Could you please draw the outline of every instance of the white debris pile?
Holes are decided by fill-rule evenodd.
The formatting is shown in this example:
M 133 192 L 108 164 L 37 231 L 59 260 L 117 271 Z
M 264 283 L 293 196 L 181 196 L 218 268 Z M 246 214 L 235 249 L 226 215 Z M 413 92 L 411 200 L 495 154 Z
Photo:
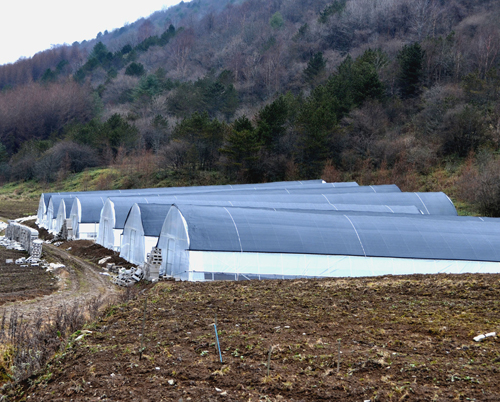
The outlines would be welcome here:
M 0 231 L 1 231 L 5 230 L 8 226 L 8 223 L 1 221 L 0 222 Z
M 63 264 L 54 263 L 50 263 L 48 264 L 47 265 L 46 270 L 50 272 L 60 268 L 65 268 L 65 265 Z
M 108 260 L 112 258 L 111 256 L 106 256 L 108 257 L 105 257 L 99 260 L 98 263 L 100 265 L 101 265 L 105 264 Z
M 44 269 L 48 272 L 51 272 L 57 269 L 61 268 L 65 268 L 65 265 L 61 264 L 53 263 L 49 263 L 44 260 L 31 256 L 27 258 L 23 257 L 19 258 L 14 260 L 15 259 L 6 259 L 5 262 L 7 264 L 15 264 L 21 267 L 38 267 Z
M 119 271 L 117 276 L 112 276 L 112 282 L 120 286 L 124 286 L 125 287 L 130 286 L 139 281 L 143 279 L 144 273 L 142 268 L 138 267 L 139 268 L 132 268 L 128 269 L 122 268 Z
M 487 338 L 492 337 L 496 337 L 496 332 L 489 332 L 491 333 L 482 334 L 477 336 L 473 338 L 475 342 L 480 342 Z
M 108 263 L 107 262 L 106 267 L 102 268 L 105 270 L 115 274 L 118 274 L 123 267 L 115 265 L 114 263 Z
M 36 220 L 37 218 L 36 214 L 31 216 L 25 217 L 15 219 L 15 221 L 20 223 L 32 220 Z
M 10 250 L 26 251 L 24 247 L 19 242 L 10 239 L 5 236 L 0 236 L 0 246 L 2 246 Z

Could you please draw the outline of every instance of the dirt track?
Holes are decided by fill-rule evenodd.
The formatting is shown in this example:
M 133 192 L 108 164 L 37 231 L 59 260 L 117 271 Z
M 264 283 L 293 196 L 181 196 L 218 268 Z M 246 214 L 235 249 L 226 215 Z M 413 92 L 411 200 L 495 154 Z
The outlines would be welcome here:
M 110 300 L 117 295 L 118 288 L 109 281 L 109 277 L 100 275 L 101 270 L 92 264 L 78 257 L 69 254 L 65 249 L 61 249 L 49 244 L 43 244 L 44 256 L 52 261 L 56 261 L 65 265 L 65 268 L 58 269 L 53 273 L 58 279 L 58 290 L 50 294 L 46 295 L 37 296 L 28 300 L 21 300 L 27 298 L 20 295 L 18 301 L 6 303 L 0 306 L 0 317 L 2 317 L 5 311 L 8 318 L 14 310 L 25 318 L 30 320 L 36 317 L 41 317 L 48 321 L 52 321 L 52 315 L 59 307 L 77 304 L 82 306 L 86 305 L 88 301 L 97 296 Z

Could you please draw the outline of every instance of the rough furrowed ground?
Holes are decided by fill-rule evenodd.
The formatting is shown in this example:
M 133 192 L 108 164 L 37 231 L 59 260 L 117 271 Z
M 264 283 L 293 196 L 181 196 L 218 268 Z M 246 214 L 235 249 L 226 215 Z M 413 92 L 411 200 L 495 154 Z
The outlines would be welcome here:
M 24 257 L 28 257 L 28 253 L 22 251 L 8 250 L 4 247 L 0 247 L 0 306 L 7 302 L 30 299 L 52 293 L 58 288 L 58 281 L 56 277 L 42 269 L 27 267 L 22 267 L 13 263 L 6 263 L 7 258 L 14 260 Z
M 33 377 L 17 390 L 16 400 L 59 401 L 356 401 L 454 401 L 459 400 L 500 401 L 500 343 L 497 337 L 489 337 L 479 344 L 473 341 L 473 336 L 500 330 L 500 275 L 464 275 L 410 276 L 312 280 L 193 283 L 181 282 L 160 282 L 129 303 L 114 306 L 101 320 L 88 327 L 92 333 L 69 344 L 38 378 Z M 216 349 L 214 325 L 216 315 L 222 362 Z

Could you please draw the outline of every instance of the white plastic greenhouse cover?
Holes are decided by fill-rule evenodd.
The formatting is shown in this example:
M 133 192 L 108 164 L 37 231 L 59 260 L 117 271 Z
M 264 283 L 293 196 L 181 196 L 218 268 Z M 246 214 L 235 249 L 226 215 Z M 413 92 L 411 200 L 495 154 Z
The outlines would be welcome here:
M 38 226 L 43 227 L 44 223 L 44 217 L 46 217 L 46 213 L 48 204 L 45 203 L 45 198 L 48 196 L 50 199 L 50 196 L 47 195 L 50 193 L 42 193 L 40 197 L 37 213 L 37 217 L 35 222 Z
M 42 193 L 39 202 L 37 213 L 37 218 L 35 222 L 38 226 L 48 229 L 49 227 L 49 221 L 47 215 L 50 203 L 52 197 L 58 197 L 57 204 L 55 208 L 51 210 L 53 220 L 56 216 L 59 206 L 60 199 L 65 198 L 72 198 L 76 196 L 71 193 L 66 193 L 68 194 L 63 196 L 59 193 Z
M 52 228 L 52 232 L 56 234 L 60 232 L 66 219 L 70 218 L 70 214 L 73 202 L 74 202 L 74 198 L 65 198 L 60 201 L 59 206 L 56 217 L 54 226 Z
M 69 206 L 70 209 L 74 198 L 64 196 L 60 195 L 52 195 L 49 200 L 45 222 L 45 226 L 50 233 L 56 233 L 60 230 L 57 230 L 57 223 L 58 213 L 62 202 L 64 199 Z
M 191 196 L 177 196 L 177 203 L 188 203 L 202 200 L 207 201 L 211 200 L 237 202 L 259 202 L 292 203 L 331 204 L 335 205 L 339 204 L 358 205 L 385 205 L 416 206 L 423 214 L 440 215 L 458 215 L 456 210 L 452 202 L 446 194 L 439 192 L 429 192 L 407 193 L 399 192 L 377 193 L 355 193 L 335 194 L 326 192 L 321 194 L 312 193 L 307 195 L 303 194 L 250 194 L 244 195 L 238 194 L 214 195 L 198 194 L 195 199 Z
M 497 221 L 477 218 L 445 216 L 369 216 L 337 213 L 330 215 L 224 207 L 212 207 L 180 205 L 172 207 L 167 215 L 157 246 L 162 250 L 163 261 L 160 273 L 186 280 L 240 279 L 280 277 L 286 278 L 303 277 L 357 276 L 416 273 L 500 272 L 500 226 Z
M 134 204 L 131 209 L 124 226 L 121 245 L 120 256 L 130 262 L 138 265 L 146 262 L 147 256 L 151 249 L 156 246 L 165 218 L 171 206 L 167 204 Z
M 123 229 L 125 220 L 132 205 L 136 203 L 152 203 L 172 204 L 179 200 L 187 198 L 192 202 L 207 205 L 217 205 L 219 200 L 225 200 L 229 197 L 238 196 L 246 197 L 251 194 L 255 196 L 288 195 L 297 193 L 301 195 L 312 194 L 338 194 L 355 192 L 356 193 L 377 193 L 396 192 L 400 193 L 400 189 L 394 185 L 368 186 L 338 186 L 339 183 L 330 183 L 320 184 L 314 183 L 309 185 L 273 187 L 269 186 L 256 189 L 229 189 L 226 185 L 223 191 L 192 193 L 184 194 L 179 191 L 175 194 L 153 194 L 142 196 L 125 196 L 109 197 L 106 201 L 100 214 L 97 236 L 97 243 L 109 249 L 120 250 L 121 238 L 121 229 Z M 204 199 L 205 196 L 214 198 L 212 200 Z
M 106 197 L 121 195 L 127 196 L 134 195 L 147 195 L 153 193 L 178 193 L 176 192 L 190 193 L 220 191 L 230 189 L 240 189 L 277 187 L 298 186 L 314 186 L 318 184 L 324 184 L 335 187 L 346 187 L 359 186 L 356 182 L 327 183 L 324 180 L 319 179 L 315 180 L 278 182 L 249 184 L 206 186 L 173 187 L 118 190 L 88 191 L 82 192 L 67 192 L 41 193 L 37 214 L 37 218 L 36 222 L 39 226 L 43 224 L 51 195 L 60 195 L 71 198 L 80 194 L 95 195 Z
M 97 238 L 96 242 L 104 247 L 120 252 L 121 237 L 125 222 L 132 206 L 136 203 L 149 203 L 172 204 L 176 198 L 170 196 L 131 196 L 111 197 L 107 198 L 101 211 L 98 228 Z
M 140 264 L 146 261 L 147 255 L 156 245 L 164 224 L 165 218 L 172 204 L 159 204 L 134 204 L 130 210 L 126 220 L 121 238 L 120 252 L 120 256 L 130 262 L 136 264 Z M 240 207 L 265 209 L 274 210 L 307 211 L 313 213 L 331 213 L 344 210 L 354 213 L 373 214 L 393 214 L 397 213 L 416 214 L 422 214 L 415 206 L 399 207 L 401 206 L 380 206 L 346 205 L 298 204 L 288 204 L 258 203 L 241 203 Z M 220 202 L 214 201 L 209 204 L 204 204 L 204 200 L 194 205 L 231 206 L 230 202 Z
M 96 195 L 78 195 L 74 200 L 71 208 L 70 217 L 72 222 L 73 234 L 74 239 L 95 239 L 97 235 L 98 225 L 101 210 L 104 204 L 105 199 Z

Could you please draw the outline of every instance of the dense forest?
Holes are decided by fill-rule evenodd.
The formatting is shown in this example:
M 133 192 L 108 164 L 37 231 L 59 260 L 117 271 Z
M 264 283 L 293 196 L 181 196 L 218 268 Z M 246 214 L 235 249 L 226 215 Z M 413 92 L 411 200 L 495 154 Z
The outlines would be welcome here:
M 53 48 L 0 68 L 0 173 L 3 181 L 32 180 L 51 182 L 63 179 L 69 174 L 100 166 L 125 166 L 130 186 L 151 186 L 170 174 L 183 174 L 192 182 L 209 173 L 221 182 L 248 182 L 318 178 L 340 180 L 347 177 L 366 183 L 394 182 L 407 190 L 427 189 L 444 174 L 452 178 L 453 194 L 486 215 L 500 216 L 500 162 L 498 152 L 500 137 L 500 5 L 498 1 L 443 0 L 272 0 L 221 1 L 195 0 L 162 11 L 111 32 L 99 33 L 95 39 Z

